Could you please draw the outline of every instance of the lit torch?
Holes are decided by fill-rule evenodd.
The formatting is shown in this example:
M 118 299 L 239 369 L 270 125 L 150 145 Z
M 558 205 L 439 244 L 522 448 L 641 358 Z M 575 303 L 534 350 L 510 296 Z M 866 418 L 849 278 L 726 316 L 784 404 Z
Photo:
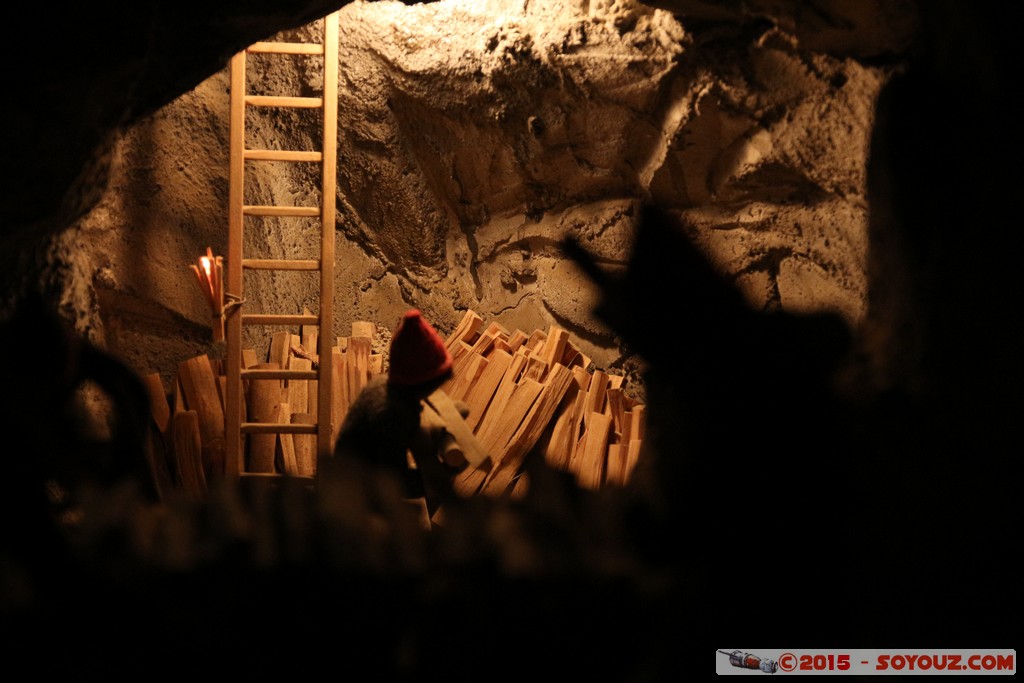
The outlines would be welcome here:
M 214 341 L 222 341 L 224 337 L 224 302 L 223 279 L 223 256 L 214 256 L 211 249 L 207 247 L 207 253 L 199 258 L 199 265 L 192 264 L 191 267 L 197 278 L 204 297 L 211 308 L 213 337 Z

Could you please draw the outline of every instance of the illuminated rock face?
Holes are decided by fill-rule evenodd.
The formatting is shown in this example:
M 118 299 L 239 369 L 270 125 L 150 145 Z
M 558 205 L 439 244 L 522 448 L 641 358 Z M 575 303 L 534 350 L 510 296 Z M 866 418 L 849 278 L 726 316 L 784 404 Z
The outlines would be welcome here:
M 887 72 L 828 51 L 853 39 L 845 32 L 830 41 L 787 16 L 769 28 L 731 9 L 702 15 L 703 2 L 656 9 L 631 2 L 470 3 L 448 0 L 420 5 L 383 2 L 350 4 L 341 9 L 336 334 L 346 334 L 352 320 L 371 320 L 391 329 L 409 306 L 420 307 L 441 331 L 451 330 L 466 307 L 515 329 L 566 327 L 598 365 L 632 374 L 637 361 L 591 313 L 596 293 L 558 251 L 558 239 L 575 234 L 613 270 L 627 259 L 638 202 L 650 198 L 682 214 L 698 244 L 758 308 L 837 309 L 854 324 L 864 316 L 867 207 L 864 172 L 874 100 Z M 220 254 L 226 250 L 229 80 L 225 68 L 125 131 L 110 153 L 110 182 L 98 203 L 55 246 L 67 312 L 139 369 L 172 373 L 180 359 L 209 349 L 206 312 L 186 266 L 209 245 Z M 317 167 L 274 163 L 249 167 L 250 203 L 305 204 L 319 201 Z M 247 275 L 244 295 L 251 310 L 282 312 L 316 311 L 318 292 L 312 275 Z M 250 91 L 271 94 L 312 94 L 322 85 L 319 58 L 270 58 L 250 58 Z M 310 257 L 316 250 L 316 223 L 284 219 L 246 224 L 246 249 L 270 257 Z M 304 112 L 248 116 L 248 147 L 316 149 L 320 120 Z M 289 39 L 319 41 L 319 21 L 282 35 Z M 256 329 L 248 341 L 264 345 L 266 331 Z

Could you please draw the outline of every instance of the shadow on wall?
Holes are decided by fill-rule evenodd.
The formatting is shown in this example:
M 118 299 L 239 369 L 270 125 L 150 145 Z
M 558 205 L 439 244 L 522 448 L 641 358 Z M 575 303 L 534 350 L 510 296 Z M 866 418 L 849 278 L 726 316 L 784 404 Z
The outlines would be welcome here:
M 76 519 L 47 524 L 46 468 L 6 450 L 17 465 L 5 475 L 0 562 L 0 612 L 14 653 L 72 631 L 58 656 L 32 665 L 58 672 L 126 672 L 136 665 L 189 671 L 197 647 L 211 654 L 206 670 L 241 672 L 295 671 L 297 661 L 329 665 L 339 674 L 370 670 L 387 680 L 416 680 L 429 673 L 456 679 L 521 677 L 537 670 L 631 681 L 673 680 L 695 666 L 685 655 L 728 641 L 758 647 L 1011 647 L 1009 625 L 1017 623 L 1014 488 L 1008 456 L 1021 382 L 1020 342 L 1007 302 L 1019 240 L 1005 200 L 1011 181 L 995 170 L 1008 111 L 1000 82 L 958 77 L 974 55 L 985 56 L 1008 24 L 934 3 L 927 34 L 942 49 L 955 26 L 963 56 L 955 63 L 926 43 L 917 61 L 882 93 L 872 159 L 872 296 L 865 330 L 849 330 L 836 316 L 757 313 L 698 255 L 673 217 L 653 206 L 644 210 L 629 268 L 621 279 L 607 276 L 577 243 L 564 246 L 598 283 L 605 295 L 597 313 L 647 360 L 648 449 L 631 489 L 591 493 L 535 462 L 528 495 L 520 501 L 465 500 L 432 533 L 419 530 L 394 481 L 371 471 L 326 469 L 313 491 L 287 480 L 278 487 L 224 487 L 203 504 L 180 499 L 155 507 L 112 482 L 84 489 Z M 66 430 L 71 419 L 46 404 L 65 397 L 64 363 L 40 366 L 55 381 L 41 403 L 7 402 L 0 420 L 9 439 Z M 977 235 L 978 225 L 998 236 L 996 248 Z M 7 325 L 1 336 L 10 341 L 29 331 Z M 972 97 L 947 98 L 953 86 L 970 87 Z M 648 324 L 664 318 L 668 306 L 675 330 Z M 27 458 L 60 456 L 29 450 Z

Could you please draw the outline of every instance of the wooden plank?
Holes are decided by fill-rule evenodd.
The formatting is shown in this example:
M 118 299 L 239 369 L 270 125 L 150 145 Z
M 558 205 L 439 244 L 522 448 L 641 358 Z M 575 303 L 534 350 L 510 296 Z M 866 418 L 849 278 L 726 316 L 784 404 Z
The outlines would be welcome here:
M 458 378 L 465 372 L 468 365 L 474 357 L 487 355 L 499 333 L 493 326 L 482 332 L 471 348 L 465 352 L 452 355 L 452 376 L 440 387 L 447 392 L 451 392 Z
M 613 419 L 613 431 L 618 434 L 621 434 L 625 411 L 624 404 L 624 396 L 621 388 L 610 386 L 606 392 L 606 400 L 604 412 L 611 415 Z
M 300 325 L 300 343 L 303 349 L 307 354 L 318 355 L 318 325 L 312 324 Z M 311 311 L 305 306 L 303 310 L 303 315 L 312 315 Z
M 645 437 L 645 426 L 646 422 L 645 409 L 645 405 L 635 405 L 632 410 L 631 439 L 643 440 Z
M 564 329 L 552 325 L 549 329 L 547 337 L 541 350 L 541 358 L 548 367 L 552 366 L 556 363 L 560 363 L 565 351 L 565 346 L 568 340 L 568 332 Z
M 625 385 L 626 381 L 626 377 L 621 375 L 608 375 L 609 383 L 609 388 L 621 389 Z
M 525 344 L 529 337 L 523 332 L 517 329 L 509 337 L 507 341 L 510 353 L 514 354 Z
M 642 441 L 637 439 L 632 439 L 629 442 L 625 466 L 624 479 L 625 484 L 628 484 L 631 479 L 638 461 L 640 457 L 642 449 Z
M 342 354 L 347 353 L 348 350 L 350 337 L 346 336 L 338 336 L 336 340 L 336 347 Z
M 292 332 L 282 331 L 273 333 L 270 337 L 270 347 L 267 351 L 266 357 L 266 361 L 276 365 L 280 370 L 288 367 L 288 357 L 292 352 Z
M 245 369 L 251 368 L 259 364 L 258 356 L 255 350 L 250 348 L 242 350 L 241 354 L 242 360 L 242 368 Z
M 254 423 L 279 423 L 278 417 L 282 388 L 280 380 L 272 379 L 252 379 L 250 383 L 248 402 L 250 421 Z M 275 451 L 277 439 L 276 434 L 270 434 L 249 434 L 248 439 L 248 455 L 246 471 L 260 473 L 275 473 Z M 277 363 L 260 363 L 256 369 L 276 369 Z
M 597 370 L 591 375 L 591 379 L 587 393 L 587 400 L 585 408 L 585 420 L 589 417 L 591 413 L 603 413 L 606 395 L 607 385 L 607 377 L 606 373 L 600 370 Z
M 292 434 L 295 455 L 299 476 L 316 476 L 316 434 Z M 316 425 L 316 416 L 306 413 L 292 413 L 291 418 L 292 424 L 301 425 Z
M 490 355 L 487 365 L 478 379 L 469 389 L 463 399 L 469 409 L 469 413 L 466 418 L 467 423 L 475 431 L 482 417 L 485 413 L 496 391 L 512 360 L 512 355 L 504 351 L 498 350 Z
M 451 384 L 450 388 L 446 393 L 454 400 L 464 401 L 469 391 L 479 380 L 489 363 L 488 359 L 483 356 L 473 353 L 463 372 L 458 375 Z
M 321 215 L 321 211 L 320 207 L 292 206 L 252 205 L 247 205 L 242 208 L 243 214 L 251 216 L 280 217 L 317 217 Z
M 628 444 L 632 437 L 632 428 L 633 420 L 631 411 L 628 410 L 623 413 L 623 417 L 620 434 L 619 442 L 628 445 Z
M 573 381 L 566 393 L 566 397 L 561 407 L 561 412 L 557 415 L 550 439 L 544 452 L 546 464 L 560 470 L 568 470 L 570 461 L 580 436 L 580 429 L 582 418 L 582 411 L 586 398 L 586 393 Z
M 217 377 L 214 373 L 209 357 L 205 353 L 179 363 L 179 377 L 187 408 L 198 413 L 201 438 L 201 448 L 204 458 L 204 466 L 209 478 L 218 478 L 224 474 L 226 441 L 224 408 L 221 400 Z
M 171 425 L 178 482 L 184 493 L 191 498 L 200 498 L 206 495 L 207 487 L 203 462 L 199 412 L 194 410 L 183 410 L 175 413 L 171 419 Z
M 539 382 L 543 381 L 544 377 L 547 372 L 548 368 L 547 364 L 537 355 L 531 353 L 528 359 L 526 368 L 524 372 L 524 376 Z
M 371 378 L 383 373 L 383 355 L 381 354 L 374 353 L 370 355 L 370 372 Z
M 253 368 L 242 371 L 241 376 L 245 379 L 249 380 L 258 379 L 267 379 L 288 380 L 289 382 L 314 380 L 319 378 L 319 371 L 310 370 L 286 369 L 264 368 Z M 278 366 L 276 361 L 273 365 Z
M 374 323 L 366 321 L 353 321 L 351 328 L 351 336 L 365 338 L 371 340 L 371 341 L 376 338 L 376 326 Z
M 279 470 L 289 476 L 299 476 L 299 470 L 294 442 L 292 433 L 279 433 L 277 442 L 278 450 L 274 457 L 279 456 L 280 460 Z M 282 423 L 286 422 L 290 424 L 292 423 L 291 417 L 292 413 L 291 406 L 286 402 L 280 402 L 278 408 L 277 420 Z
M 600 488 L 603 482 L 607 455 L 608 442 L 612 421 L 611 416 L 603 413 L 592 412 L 586 416 L 587 426 L 587 436 L 577 475 L 577 479 L 582 487 L 592 490 L 596 490 Z
M 518 383 L 506 402 L 497 421 L 493 423 L 493 427 L 481 437 L 481 442 L 488 453 L 496 454 L 504 452 L 507 445 L 528 415 L 533 405 L 544 389 L 544 384 L 528 378 L 523 378 Z
M 461 497 L 468 498 L 478 494 L 487 474 L 486 470 L 467 467 L 458 473 L 454 478 L 452 484 L 452 488 L 455 493 Z
M 483 320 L 478 314 L 471 310 L 467 310 L 453 332 L 449 336 L 446 341 L 446 345 L 450 353 L 454 352 L 455 347 L 459 341 L 463 342 L 470 343 L 483 324 Z
M 147 456 L 150 473 L 160 501 L 165 500 L 174 487 L 174 478 L 172 474 L 173 463 L 169 459 L 168 439 L 172 413 L 162 381 L 159 373 L 151 373 L 142 377 L 149 399 L 151 420 L 147 432 L 149 443 Z
M 543 330 L 537 329 L 531 334 L 524 344 L 525 348 L 527 348 L 531 354 L 540 347 L 546 339 L 547 335 Z
M 332 389 L 332 443 L 336 442 L 339 431 L 351 405 L 352 400 L 349 389 L 347 354 L 342 354 L 336 347 L 332 349 L 334 360 L 332 367 L 333 378 Z
M 518 474 L 525 458 L 543 434 L 572 383 L 572 374 L 564 365 L 556 364 L 551 370 L 549 380 L 541 387 L 542 391 L 532 404 L 530 410 L 504 448 L 499 451 L 491 450 L 495 462 L 480 490 L 486 495 L 499 496 L 505 492 Z M 517 392 L 522 389 L 525 382 L 527 384 L 533 380 L 523 379 Z
M 353 375 L 356 381 L 355 385 L 350 387 L 352 400 L 354 400 L 366 385 L 369 379 L 369 358 L 371 350 L 371 342 L 369 338 L 363 337 L 351 337 L 349 345 L 350 364 L 355 370 Z
M 479 420 L 475 432 L 481 440 L 487 433 L 493 429 L 493 425 L 500 420 L 508 399 L 515 390 L 517 383 L 528 360 L 526 353 L 521 350 L 512 357 L 508 367 L 499 382 L 488 407 Z
M 624 486 L 626 481 L 626 455 L 628 451 L 628 445 L 614 444 L 609 444 L 607 448 L 607 458 L 605 480 L 606 484 L 618 486 Z
M 465 421 L 452 399 L 443 391 L 438 389 L 427 398 L 427 402 L 444 422 L 445 428 L 455 439 L 461 448 L 462 453 L 470 467 L 477 469 L 490 469 L 490 459 L 487 451 L 478 440 L 469 426 Z
M 159 373 L 150 373 L 142 377 L 149 399 L 151 417 L 158 431 L 162 434 L 166 434 L 170 424 L 171 412 L 170 407 L 161 377 Z
M 297 379 L 293 379 L 288 381 L 288 402 L 295 413 L 307 413 L 308 405 L 308 380 Z M 312 363 L 309 359 L 299 358 L 295 356 L 290 356 L 288 362 L 288 369 L 294 371 L 311 371 Z

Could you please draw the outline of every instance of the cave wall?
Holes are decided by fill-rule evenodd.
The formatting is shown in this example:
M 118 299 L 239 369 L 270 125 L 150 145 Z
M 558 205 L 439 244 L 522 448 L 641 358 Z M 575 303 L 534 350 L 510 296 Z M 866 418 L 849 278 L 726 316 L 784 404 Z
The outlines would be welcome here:
M 681 214 L 692 238 L 758 309 L 836 310 L 855 326 L 864 316 L 867 207 L 864 173 L 874 100 L 889 71 L 850 50 L 847 30 L 831 41 L 797 23 L 692 7 L 692 27 L 680 12 L 633 3 L 464 3 L 445 1 L 411 6 L 396 2 L 350 3 L 340 10 L 338 233 L 336 248 L 335 334 L 346 334 L 352 320 L 371 320 L 389 330 L 408 306 L 420 307 L 442 332 L 452 329 L 467 307 L 514 330 L 565 326 L 597 365 L 638 378 L 639 360 L 592 313 L 596 292 L 557 248 L 564 235 L 578 236 L 614 272 L 626 263 L 638 203 L 651 199 Z M 210 342 L 206 311 L 187 266 L 208 247 L 226 253 L 229 78 L 224 67 L 176 99 L 123 129 L 109 149 L 109 180 L 99 202 L 57 239 L 48 255 L 66 313 L 80 329 L 144 372 L 159 371 L 169 380 L 179 360 L 215 349 Z M 316 203 L 319 189 L 315 165 L 271 163 L 248 167 L 247 203 Z M 253 311 L 296 312 L 317 307 L 316 280 L 307 274 L 247 274 L 245 298 Z M 248 109 L 248 147 L 315 149 L 320 126 L 317 116 L 301 110 L 272 115 Z M 250 93 L 305 94 L 316 91 L 323 76 L 318 59 L 250 57 Z M 246 224 L 246 252 L 273 258 L 315 255 L 315 223 L 293 218 Z M 319 41 L 320 21 L 282 32 L 281 39 Z M 268 330 L 251 329 L 246 343 L 265 346 Z M 897 32 L 884 48 L 898 50 L 905 35 Z M 648 321 L 653 328 L 668 323 L 672 304 L 666 301 L 665 319 Z M 883 49 L 860 42 L 871 57 Z

